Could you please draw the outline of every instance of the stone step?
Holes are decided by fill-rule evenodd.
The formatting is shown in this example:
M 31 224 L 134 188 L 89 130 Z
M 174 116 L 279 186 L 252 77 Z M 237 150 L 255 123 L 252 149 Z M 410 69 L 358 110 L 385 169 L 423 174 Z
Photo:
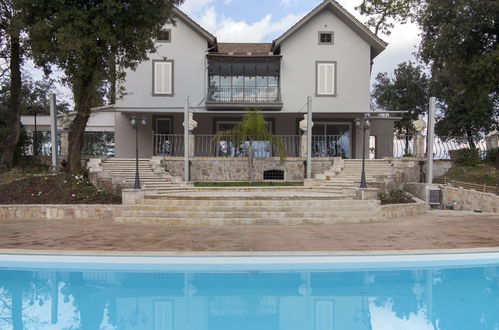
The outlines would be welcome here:
M 231 212 L 263 212 L 267 213 L 276 212 L 283 212 L 304 213 L 304 207 L 294 206 L 276 206 L 269 210 L 269 208 L 264 206 L 243 206 L 239 207 L 229 206 L 222 208 L 215 206 L 199 205 L 195 207 L 195 212 L 222 212 L 226 213 Z M 127 211 L 156 212 L 193 212 L 193 205 L 176 205 L 172 204 L 168 205 L 152 205 L 136 204 L 128 207 Z M 352 211 L 353 205 L 333 205 L 331 206 L 318 206 L 310 207 L 306 210 L 316 213 L 315 212 L 331 213 L 338 212 Z M 354 205 L 354 211 L 371 211 L 375 206 L 367 204 L 363 205 Z
M 190 211 L 192 212 L 184 211 L 123 211 L 122 217 L 153 218 L 162 218 L 166 219 L 173 218 L 182 219 L 180 218 L 193 219 L 197 218 L 201 220 L 206 219 L 240 218 L 259 219 L 301 218 L 315 219 L 332 218 L 352 218 L 372 215 L 373 210 L 367 210 L 355 211 L 351 210 L 349 211 L 327 212 L 278 212 L 270 211 L 262 212 L 244 211 L 236 212 Z
M 139 200 L 136 205 L 158 205 L 162 206 L 166 205 L 183 206 L 187 206 L 192 208 L 196 207 L 217 207 L 221 209 L 229 207 L 237 208 L 246 207 L 264 207 L 268 208 L 289 207 L 300 207 L 303 209 L 310 209 L 316 207 L 333 207 L 333 205 L 339 207 L 350 207 L 354 208 L 360 206 L 359 201 L 353 200 L 353 195 L 342 199 L 332 200 L 327 203 L 323 201 L 313 201 L 299 202 L 291 200 L 285 201 L 259 200 L 241 200 L 237 201 L 215 200 L 199 200 L 195 201 L 189 200 L 175 200 L 153 199 L 149 199 Z M 379 201 L 374 200 L 364 204 L 374 208 L 379 205 Z
M 374 214 L 347 218 L 343 217 L 327 218 L 291 218 L 269 219 L 239 218 L 215 218 L 203 219 L 193 218 L 195 219 L 177 218 L 131 217 L 119 217 L 115 218 L 115 221 L 125 223 L 145 223 L 171 225 L 183 225 L 187 226 L 192 225 L 208 225 L 213 226 L 220 225 L 231 226 L 244 225 L 263 226 L 284 225 L 325 224 L 348 223 L 355 223 L 373 221 L 379 219 L 379 215 L 375 213 Z

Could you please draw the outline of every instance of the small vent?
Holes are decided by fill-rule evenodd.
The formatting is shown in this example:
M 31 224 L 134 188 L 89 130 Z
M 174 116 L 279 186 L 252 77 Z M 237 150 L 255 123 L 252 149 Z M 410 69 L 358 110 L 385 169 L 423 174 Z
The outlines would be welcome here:
M 284 181 L 285 174 L 283 170 L 268 170 L 263 172 L 263 179 L 266 181 Z
M 441 190 L 435 189 L 431 190 L 429 190 L 429 204 L 432 205 L 440 205 L 441 203 Z

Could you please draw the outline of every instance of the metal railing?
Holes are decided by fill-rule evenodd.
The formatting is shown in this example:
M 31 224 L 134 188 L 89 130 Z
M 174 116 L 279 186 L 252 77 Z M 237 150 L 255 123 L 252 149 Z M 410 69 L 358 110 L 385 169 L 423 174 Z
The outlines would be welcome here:
M 383 135 L 377 137 L 378 139 L 377 148 L 381 148 L 388 153 L 391 149 L 393 157 L 416 156 L 414 149 L 413 136 L 399 135 Z M 450 159 L 450 151 L 470 148 L 470 145 L 467 137 L 459 136 L 435 136 L 434 149 L 434 159 L 439 159 L 446 160 Z M 485 138 L 479 141 L 475 141 L 475 148 L 479 149 L 480 157 L 483 159 L 486 153 L 486 145 Z M 426 137 L 424 137 L 424 147 L 426 152 L 427 145 Z
M 178 134 L 171 134 L 167 135 L 163 134 L 153 134 L 153 147 L 154 155 L 163 156 L 180 157 L 184 157 L 184 135 Z
M 277 86 L 270 86 L 266 87 L 208 87 L 208 95 L 207 102 L 220 103 L 281 103 L 281 97 L 279 89 Z
M 226 137 L 217 139 L 215 135 L 194 135 L 194 157 L 247 157 L 249 146 L 249 141 L 241 141 L 234 138 Z M 332 136 L 312 136 L 312 157 L 339 157 L 350 158 L 351 154 L 350 141 L 348 136 L 330 135 Z M 154 155 L 183 157 L 184 153 L 184 135 L 169 135 L 153 134 Z M 297 135 L 277 135 L 276 137 L 280 140 L 285 152 L 286 157 L 301 157 L 301 136 Z M 253 141 L 253 154 L 255 158 L 279 157 L 279 152 L 278 147 L 273 145 L 268 141 Z
M 312 136 L 312 157 L 334 157 L 351 158 L 350 139 L 348 135 L 319 135 L 317 136 Z

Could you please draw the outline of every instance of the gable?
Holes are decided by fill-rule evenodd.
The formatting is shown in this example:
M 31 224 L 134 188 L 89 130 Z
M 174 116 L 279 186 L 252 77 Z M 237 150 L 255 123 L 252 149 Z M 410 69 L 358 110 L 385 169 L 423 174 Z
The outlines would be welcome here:
M 305 25 L 315 18 L 316 16 L 325 11 L 330 11 L 365 41 L 371 46 L 371 58 L 373 58 L 380 54 L 386 47 L 387 43 L 382 40 L 373 33 L 363 24 L 334 0 L 326 0 L 318 6 L 289 29 L 282 35 L 273 42 L 272 50 L 276 50 L 284 41 L 297 32 Z

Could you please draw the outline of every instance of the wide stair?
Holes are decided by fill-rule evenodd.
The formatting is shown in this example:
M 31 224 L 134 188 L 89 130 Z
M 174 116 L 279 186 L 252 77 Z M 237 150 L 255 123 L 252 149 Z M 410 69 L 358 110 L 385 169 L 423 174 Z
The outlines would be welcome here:
M 354 200 L 352 195 L 320 192 L 308 192 L 298 191 L 294 193 L 286 192 L 242 192 L 228 191 L 222 192 L 207 191 L 203 192 L 193 191 L 181 193 L 174 193 L 166 195 L 147 196 L 136 204 L 128 207 L 123 212 L 121 217 L 114 218 L 117 222 L 151 223 L 174 225 L 272 225 L 281 224 L 292 225 L 346 223 L 372 221 L 379 218 L 380 204 L 379 200 Z
M 164 171 L 161 172 L 155 171 L 151 163 L 150 159 L 139 159 L 138 164 L 141 187 L 151 189 L 169 189 L 183 184 L 181 178 L 172 176 L 168 172 Z M 118 178 L 120 179 L 123 187 L 133 187 L 135 181 L 136 163 L 136 159 L 110 158 L 109 159 L 103 160 L 101 164 L 102 170 L 108 172 L 111 177 Z
M 339 164 L 334 164 L 332 168 L 322 174 L 316 175 L 316 179 L 320 180 L 320 185 L 327 187 L 357 187 L 360 185 L 362 168 L 362 160 L 353 159 L 351 160 L 341 160 Z M 382 159 L 378 160 L 365 160 L 365 175 L 368 186 L 375 187 L 382 185 L 385 180 L 393 178 L 397 175 L 396 169 L 395 169 L 390 161 Z

